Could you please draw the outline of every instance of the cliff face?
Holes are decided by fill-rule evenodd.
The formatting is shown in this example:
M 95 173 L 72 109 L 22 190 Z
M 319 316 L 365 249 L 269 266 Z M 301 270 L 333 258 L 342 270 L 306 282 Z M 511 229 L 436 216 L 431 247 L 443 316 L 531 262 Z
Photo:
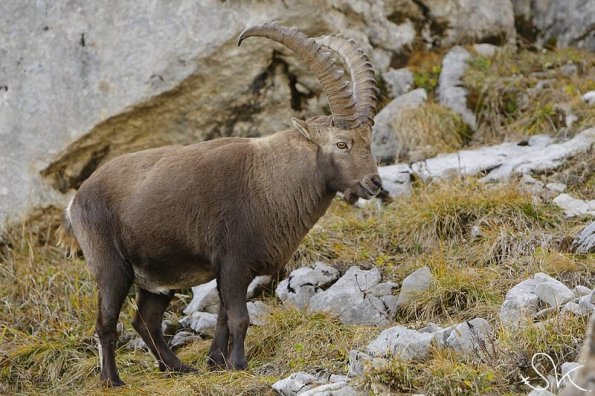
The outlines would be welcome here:
M 453 1 L 419 0 L 381 1 L 329 0 L 305 2 L 293 1 L 257 1 L 233 2 L 183 0 L 175 3 L 93 2 L 59 0 L 51 2 L 1 2 L 0 7 L 0 161 L 0 225 L 8 218 L 17 218 L 36 206 L 64 203 L 69 193 L 105 161 L 125 152 L 174 143 L 184 144 L 224 136 L 261 136 L 289 127 L 290 116 L 305 117 L 324 113 L 327 105 L 317 82 L 296 58 L 283 48 L 272 43 L 248 40 L 240 49 L 235 44 L 236 37 L 246 26 L 272 20 L 298 27 L 311 35 L 339 32 L 353 38 L 368 51 L 380 76 L 391 67 L 398 67 L 403 55 L 412 49 L 487 41 L 501 44 L 514 41 L 513 3 L 509 0 Z

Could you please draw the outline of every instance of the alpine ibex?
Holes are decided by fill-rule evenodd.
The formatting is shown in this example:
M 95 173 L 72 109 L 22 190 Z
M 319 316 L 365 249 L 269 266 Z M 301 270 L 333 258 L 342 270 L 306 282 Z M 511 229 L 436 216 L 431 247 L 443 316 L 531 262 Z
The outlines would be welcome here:
M 180 361 L 165 343 L 161 330 L 162 316 L 175 290 L 197 285 L 216 278 L 221 302 L 216 329 L 207 359 L 211 366 L 245 370 L 244 339 L 249 323 L 246 301 L 247 286 L 256 275 L 276 274 L 287 263 L 305 235 L 326 211 L 337 192 L 342 192 L 346 201 L 352 204 L 359 198 L 369 199 L 381 190 L 381 181 L 370 148 L 373 119 L 376 111 L 377 93 L 373 69 L 363 51 L 352 41 L 335 34 L 314 40 L 293 28 L 269 23 L 248 28 L 239 36 L 238 45 L 250 36 L 261 36 L 283 44 L 302 58 L 321 84 L 329 102 L 332 115 L 315 117 L 304 121 L 292 118 L 294 128 L 261 138 L 222 138 L 186 146 L 174 145 L 123 155 L 103 165 L 83 183 L 66 210 L 63 235 L 79 245 L 97 281 L 99 296 L 96 330 L 99 338 L 102 382 L 109 386 L 122 385 L 115 363 L 116 324 L 126 295 L 134 282 L 138 287 L 137 312 L 133 325 L 156 358 L 161 370 L 188 372 L 194 370 Z M 348 82 L 332 55 L 339 56 L 349 74 Z

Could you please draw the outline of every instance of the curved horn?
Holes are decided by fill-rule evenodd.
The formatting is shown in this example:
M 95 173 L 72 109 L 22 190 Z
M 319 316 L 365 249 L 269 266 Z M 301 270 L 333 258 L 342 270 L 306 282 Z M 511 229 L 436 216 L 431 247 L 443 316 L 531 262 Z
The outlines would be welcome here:
M 355 104 L 349 82 L 344 80 L 344 71 L 335 64 L 335 59 L 331 57 L 331 53 L 323 51 L 319 44 L 299 31 L 295 27 L 289 28 L 274 22 L 250 27 L 241 33 L 238 39 L 238 47 L 245 38 L 253 36 L 264 37 L 278 42 L 290 49 L 299 57 L 304 60 L 311 71 L 318 79 L 328 99 L 332 115 L 333 124 L 340 129 L 350 129 L 356 126 L 358 122 Z
M 319 44 L 334 51 L 342 57 L 345 65 L 351 76 L 353 96 L 355 102 L 357 118 L 357 124 L 366 123 L 372 127 L 374 123 L 373 119 L 376 113 L 376 109 L 378 89 L 377 89 L 374 70 L 366 55 L 362 49 L 358 47 L 354 40 L 346 38 L 339 34 L 325 36 L 315 39 Z

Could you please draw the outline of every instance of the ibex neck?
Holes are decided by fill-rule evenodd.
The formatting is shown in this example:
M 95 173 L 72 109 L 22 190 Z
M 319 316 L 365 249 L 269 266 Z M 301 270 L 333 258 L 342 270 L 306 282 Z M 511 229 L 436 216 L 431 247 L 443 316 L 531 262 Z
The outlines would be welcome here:
M 258 185 L 257 196 L 266 207 L 263 213 L 270 213 L 269 218 L 265 219 L 275 231 L 268 234 L 275 239 L 268 242 L 270 247 L 278 246 L 283 248 L 283 252 L 277 252 L 283 255 L 287 254 L 291 255 L 305 235 L 326 211 L 335 193 L 328 190 L 326 181 L 317 161 L 318 154 L 316 146 L 307 141 L 294 131 L 284 131 L 263 139 L 257 140 L 253 168 L 256 173 L 252 176 Z M 260 169 L 266 170 L 267 174 L 257 175 Z

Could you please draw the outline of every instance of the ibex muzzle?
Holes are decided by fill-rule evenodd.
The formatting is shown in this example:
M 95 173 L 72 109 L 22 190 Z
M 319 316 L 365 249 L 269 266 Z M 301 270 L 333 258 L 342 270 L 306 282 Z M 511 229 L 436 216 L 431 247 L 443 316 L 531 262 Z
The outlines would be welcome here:
M 352 41 L 339 36 L 327 36 L 314 40 L 295 30 L 273 23 L 249 28 L 240 35 L 239 42 L 251 36 L 261 36 L 280 42 L 297 53 L 319 80 L 328 98 L 332 115 L 316 117 L 305 121 L 293 119 L 294 128 L 263 138 L 225 138 L 184 146 L 168 146 L 120 156 L 101 167 L 83 183 L 65 213 L 64 232 L 74 234 L 96 279 L 99 292 L 99 303 L 96 327 L 101 348 L 101 380 L 108 386 L 123 385 L 115 365 L 116 325 L 123 302 L 132 284 L 138 285 L 137 312 L 133 325 L 157 359 L 161 370 L 186 372 L 194 370 L 180 361 L 167 345 L 161 332 L 162 318 L 175 290 L 201 284 L 216 277 L 221 303 L 216 329 L 207 360 L 214 367 L 245 369 L 244 340 L 249 321 L 245 298 L 248 285 L 256 275 L 277 274 L 289 260 L 306 233 L 326 211 L 336 193 L 342 192 L 348 202 L 353 203 L 360 197 L 368 200 L 381 189 L 381 181 L 369 147 L 377 94 L 373 70 L 365 55 Z M 348 72 L 348 81 L 331 54 L 341 58 Z

